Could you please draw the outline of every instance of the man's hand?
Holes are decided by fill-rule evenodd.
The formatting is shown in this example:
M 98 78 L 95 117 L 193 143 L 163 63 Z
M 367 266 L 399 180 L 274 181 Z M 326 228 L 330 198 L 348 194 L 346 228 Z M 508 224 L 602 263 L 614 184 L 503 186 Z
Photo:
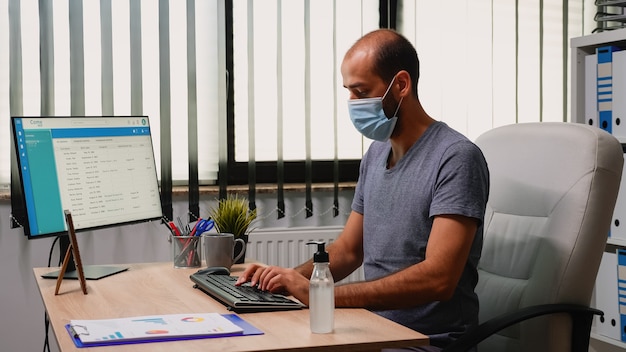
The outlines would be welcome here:
M 237 286 L 249 281 L 252 286 L 256 285 L 258 289 L 275 293 L 287 293 L 293 296 L 303 303 L 308 305 L 309 280 L 298 272 L 296 270 L 274 266 L 264 266 L 256 264 L 251 264 L 239 277 L 236 283 Z

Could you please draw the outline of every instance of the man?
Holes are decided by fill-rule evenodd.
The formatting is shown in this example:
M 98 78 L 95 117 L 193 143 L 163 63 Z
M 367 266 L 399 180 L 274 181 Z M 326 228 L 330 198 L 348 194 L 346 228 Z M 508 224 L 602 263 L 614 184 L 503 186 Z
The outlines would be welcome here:
M 488 168 L 479 148 L 462 135 L 430 117 L 421 106 L 417 92 L 419 63 L 415 49 L 404 37 L 391 30 L 377 30 L 366 35 L 356 42 L 345 55 L 341 68 L 344 85 L 350 92 L 349 109 L 351 118 L 356 128 L 367 137 L 375 140 L 361 161 L 360 174 L 352 206 L 352 211 L 341 234 L 328 248 L 331 272 L 338 282 L 363 264 L 366 281 L 335 286 L 336 307 L 364 307 L 406 326 L 428 335 L 432 346 L 443 347 L 471 326 L 477 324 L 478 300 L 474 291 L 478 278 L 476 269 L 482 245 L 482 227 L 489 186 Z M 251 265 L 241 276 L 237 284 L 249 281 L 265 291 L 287 291 L 307 305 L 312 264 L 310 260 L 294 269 Z

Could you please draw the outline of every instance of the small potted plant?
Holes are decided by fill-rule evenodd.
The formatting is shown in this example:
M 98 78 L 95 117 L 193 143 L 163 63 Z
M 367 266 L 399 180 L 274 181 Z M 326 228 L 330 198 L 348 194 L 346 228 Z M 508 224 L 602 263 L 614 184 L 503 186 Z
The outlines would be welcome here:
M 248 235 L 254 229 L 249 226 L 256 219 L 257 213 L 256 209 L 250 210 L 248 201 L 244 196 L 240 196 L 236 194 L 228 194 L 226 198 L 218 200 L 217 205 L 209 208 L 208 214 L 214 222 L 215 228 L 218 233 L 232 233 L 235 239 L 242 238 L 246 244 L 248 241 Z M 237 262 L 242 264 L 245 259 L 245 254 Z M 237 257 L 238 251 L 235 255 Z

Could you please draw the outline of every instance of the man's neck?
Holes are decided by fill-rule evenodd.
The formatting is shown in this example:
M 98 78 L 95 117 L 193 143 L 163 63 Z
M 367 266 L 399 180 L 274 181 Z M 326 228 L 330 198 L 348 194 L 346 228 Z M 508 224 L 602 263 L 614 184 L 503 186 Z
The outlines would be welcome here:
M 430 117 L 423 109 L 419 101 L 417 101 L 407 107 L 402 113 L 401 117 L 398 122 L 397 130 L 401 133 L 393 136 L 390 140 L 392 149 L 387 162 L 388 168 L 392 168 L 421 137 L 425 132 L 436 120 Z

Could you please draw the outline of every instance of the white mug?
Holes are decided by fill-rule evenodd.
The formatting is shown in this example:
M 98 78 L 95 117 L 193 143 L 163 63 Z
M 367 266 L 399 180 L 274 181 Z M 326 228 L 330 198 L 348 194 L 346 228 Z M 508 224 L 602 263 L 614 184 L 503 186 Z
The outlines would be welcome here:
M 246 244 L 244 240 L 240 238 L 234 239 L 234 235 L 229 233 L 207 233 L 203 235 L 205 250 L 205 259 L 207 267 L 224 267 L 230 270 L 231 266 L 245 254 L 245 248 Z M 235 257 L 234 252 L 235 246 L 237 242 L 240 242 L 242 249 L 239 254 Z

